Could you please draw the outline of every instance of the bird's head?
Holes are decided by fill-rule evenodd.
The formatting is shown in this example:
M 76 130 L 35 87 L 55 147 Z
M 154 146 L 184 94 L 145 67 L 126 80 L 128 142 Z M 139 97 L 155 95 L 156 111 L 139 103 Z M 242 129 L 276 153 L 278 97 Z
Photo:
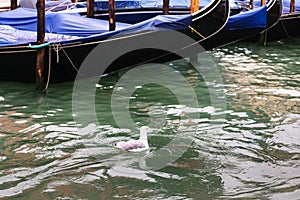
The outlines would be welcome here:
M 150 127 L 146 126 L 142 126 L 140 129 L 140 139 L 147 139 L 147 134 L 153 131 Z
M 150 127 L 146 126 L 142 126 L 140 129 L 140 131 L 145 133 L 149 133 L 153 131 Z

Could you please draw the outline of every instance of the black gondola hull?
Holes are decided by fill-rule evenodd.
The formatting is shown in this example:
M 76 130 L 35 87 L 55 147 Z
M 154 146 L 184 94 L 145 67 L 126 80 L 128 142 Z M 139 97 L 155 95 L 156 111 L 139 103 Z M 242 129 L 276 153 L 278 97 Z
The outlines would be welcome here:
M 231 44 L 236 42 L 243 41 L 259 42 L 261 35 L 262 34 L 274 26 L 278 23 L 281 15 L 282 7 L 281 0 L 271 0 L 267 6 L 267 23 L 265 28 L 246 28 L 235 30 L 222 30 L 215 35 L 214 37 L 207 40 L 203 41 L 202 46 L 207 50 L 211 50 L 212 48 L 219 47 Z
M 300 36 L 300 12 L 296 12 L 294 13 L 286 14 L 282 15 L 279 21 L 275 26 L 268 30 L 267 37 L 267 41 L 275 41 L 279 40 L 293 37 Z
M 44 75 L 44 80 L 47 81 L 49 77 L 50 84 L 51 83 L 63 82 L 75 80 L 78 70 L 85 59 L 94 48 L 102 43 L 103 41 L 89 41 L 80 43 L 82 42 L 72 44 L 52 45 L 45 47 L 46 51 Z M 36 71 L 35 67 L 36 63 L 36 50 L 25 46 L 1 47 L 0 50 L 0 58 L 2 62 L 0 70 L 0 80 L 7 81 L 27 82 L 34 83 L 36 79 L 35 77 Z M 193 29 L 182 30 L 181 32 L 194 39 L 193 42 L 197 42 L 201 44 L 204 40 L 212 36 L 220 30 L 227 21 L 229 13 L 229 5 L 227 0 L 216 0 L 209 6 L 193 15 L 193 21 L 191 26 Z M 109 73 L 133 66 L 140 63 L 144 63 L 148 61 L 155 62 L 163 62 L 178 59 L 180 56 L 157 49 L 148 48 L 129 53 L 121 57 L 115 61 L 108 67 L 99 65 L 99 67 L 105 67 L 105 73 Z M 149 33 L 133 35 L 128 39 L 119 38 L 116 40 L 111 41 L 111 43 L 124 41 L 129 42 L 134 42 L 137 40 L 146 41 L 151 37 L 161 37 L 154 34 L 161 34 L 162 33 L 149 31 Z M 180 44 L 173 47 L 179 49 L 190 44 Z M 110 41 L 105 41 L 105 45 L 109 45 Z M 174 44 L 178 41 L 170 41 L 169 42 Z M 198 33 L 196 34 L 194 30 Z M 160 56 L 164 54 L 165 56 Z

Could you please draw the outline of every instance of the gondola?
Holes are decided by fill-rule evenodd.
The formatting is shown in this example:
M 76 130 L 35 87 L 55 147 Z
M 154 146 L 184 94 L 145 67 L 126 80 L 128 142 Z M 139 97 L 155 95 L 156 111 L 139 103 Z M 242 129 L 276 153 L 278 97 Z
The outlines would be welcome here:
M 282 11 L 282 7 L 281 0 L 269 0 L 266 5 L 260 6 L 248 11 L 243 12 L 230 17 L 225 27 L 212 38 L 210 38 L 202 43 L 205 49 L 209 50 L 215 47 L 220 47 L 231 44 L 236 42 L 243 41 L 258 42 L 261 38 L 265 36 L 264 33 L 276 25 L 279 21 Z
M 65 41 L 48 43 L 48 46 L 44 47 L 46 51 L 45 64 L 44 72 L 50 72 L 44 74 L 44 79 L 51 83 L 55 83 L 74 80 L 82 63 L 91 51 L 98 45 L 113 45 L 132 42 L 142 41 L 146 41 L 150 39 L 156 38 L 155 42 L 159 43 L 160 33 L 168 35 L 168 31 L 165 31 L 165 27 L 175 27 L 179 24 L 176 31 L 179 31 L 192 38 L 194 42 L 201 43 L 214 35 L 224 27 L 229 15 L 229 5 L 228 0 L 214 0 L 202 9 L 188 16 L 163 16 L 158 16 L 158 18 L 163 18 L 164 23 L 157 23 L 162 26 L 164 31 L 160 31 L 160 27 L 151 27 L 155 19 L 149 19 L 147 22 L 143 22 L 131 26 L 127 24 L 130 34 L 125 32 L 118 37 L 120 30 L 93 35 L 86 37 L 81 37 L 77 39 L 72 39 Z M 32 83 L 36 81 L 36 71 L 35 67 L 36 59 L 37 46 L 30 42 L 22 44 L 10 45 L 0 47 L 0 57 L 1 61 L 0 76 L 0 81 L 9 81 L 28 82 Z M 122 56 L 105 69 L 105 73 L 110 73 L 124 68 L 133 66 L 139 63 L 155 60 L 163 54 L 170 54 L 163 50 L 147 48 L 149 49 L 138 50 Z M 18 11 L 24 8 L 19 8 L 15 10 L 8 11 L 4 14 L 0 13 L 0 25 L 11 25 L 10 22 L 19 25 L 12 27 L 27 30 L 12 17 L 16 16 Z M 179 49 L 190 44 L 181 44 L 177 41 L 168 41 L 174 45 L 174 47 Z M 27 12 L 25 19 L 30 14 L 30 22 L 35 23 L 34 15 Z M 164 56 L 163 61 L 175 59 L 173 56 Z M 11 16 L 8 24 L 3 22 L 6 15 Z M 70 20 L 79 16 L 73 15 L 69 15 L 66 19 Z M 60 31 L 59 27 L 55 27 L 55 34 L 63 34 L 58 31 Z M 173 24 L 172 20 L 178 20 L 177 25 Z M 148 28 L 140 30 L 141 27 L 145 27 L 145 23 L 147 24 Z M 29 11 L 34 13 L 37 11 L 31 10 Z M 160 58 L 156 60 L 160 63 Z M 22 13 L 19 17 L 23 18 Z M 114 39 L 110 39 L 113 35 Z M 191 22 L 184 24 L 187 21 Z M 9 12 L 16 12 L 11 14 Z M 109 52 L 112 54 L 115 52 Z M 67 14 L 62 13 L 57 14 Z
M 278 22 L 282 12 L 281 0 L 271 0 L 266 3 L 266 5 L 261 5 L 261 1 L 255 1 L 253 5 L 246 1 L 229 0 L 230 12 L 230 16 L 224 28 L 213 37 L 207 39 L 201 43 L 206 50 L 210 50 L 216 47 L 220 47 L 226 45 L 241 41 L 248 41 L 255 42 L 267 39 L 268 35 L 264 34 L 269 29 L 276 25 Z M 126 0 L 124 1 L 119 1 L 118 9 L 116 15 L 120 21 L 128 23 L 134 23 L 157 15 L 161 13 L 162 1 L 143 1 L 141 4 L 139 0 Z M 175 0 L 170 2 L 169 13 L 170 15 L 179 14 L 186 14 L 189 10 L 189 1 L 179 1 Z M 108 0 L 98 0 L 95 9 L 95 18 L 108 19 L 108 15 L 106 10 L 108 7 Z M 70 9 L 70 10 L 64 12 L 78 12 L 82 15 L 86 15 L 86 9 L 85 5 L 81 5 L 81 8 Z M 200 7 L 204 6 L 210 1 L 204 0 L 200 2 Z
M 154 17 L 163 13 L 163 0 L 122 0 L 120 1 L 116 1 L 116 15 L 117 21 L 127 23 L 136 23 Z M 87 4 L 85 0 L 81 0 L 76 3 L 66 7 L 61 4 L 57 4 L 60 6 L 49 7 L 48 9 L 66 13 L 78 13 L 84 16 L 88 15 L 87 14 Z M 168 14 L 173 15 L 186 14 L 190 13 L 190 0 L 170 0 L 168 8 Z M 94 0 L 94 17 L 100 19 L 109 19 L 108 10 L 108 0 Z M 230 15 L 240 12 L 242 8 L 234 3 L 234 0 L 229 0 L 230 11 Z M 199 0 L 199 9 L 201 9 L 208 5 L 212 0 Z
M 258 5 L 256 1 L 255 9 L 250 7 L 246 2 L 243 3 L 232 0 L 233 1 L 229 1 L 230 11 L 230 16 L 226 24 L 223 29 L 213 36 L 200 43 L 206 50 L 210 50 L 216 47 L 220 47 L 237 42 L 241 41 L 245 41 L 258 42 L 258 41 L 267 38 L 262 38 L 268 36 L 265 32 L 273 27 L 278 23 L 282 13 L 282 4 L 281 0 L 271 0 L 266 3 L 266 5 Z M 131 22 L 133 18 L 134 20 L 143 19 L 149 15 L 154 16 L 159 12 L 157 6 L 156 8 L 151 5 L 149 8 L 139 8 L 123 9 L 119 9 L 118 16 L 121 21 Z M 183 1 L 180 2 L 182 4 L 178 5 L 180 3 L 175 0 L 173 3 L 177 2 L 177 4 L 171 6 L 169 11 L 171 15 L 174 14 L 183 14 L 189 11 L 189 8 L 187 3 Z M 103 13 L 103 10 L 99 9 L 98 8 L 96 17 L 103 19 L 107 19 L 108 18 L 107 14 Z M 133 11 L 136 13 L 134 17 L 130 17 L 128 13 Z M 202 7 L 206 5 L 208 1 L 200 1 Z M 106 8 L 105 4 L 100 7 L 104 10 Z M 162 7 L 159 4 L 158 7 Z M 81 14 L 85 14 L 83 11 Z
M 300 36 L 300 2 L 298 1 L 295 2 L 294 8 L 290 9 L 290 1 L 292 0 L 283 0 L 283 12 L 278 23 L 275 26 L 268 30 L 266 40 L 269 41 L 278 41 L 278 40 L 290 38 Z

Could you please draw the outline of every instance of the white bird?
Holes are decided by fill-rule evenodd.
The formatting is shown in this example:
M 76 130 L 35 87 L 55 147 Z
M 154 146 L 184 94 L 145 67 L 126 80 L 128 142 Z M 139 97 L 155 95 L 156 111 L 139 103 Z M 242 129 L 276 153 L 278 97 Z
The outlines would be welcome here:
M 145 150 L 149 149 L 148 138 L 147 134 L 153 131 L 152 130 L 152 129 L 147 126 L 142 126 L 140 129 L 140 138 L 137 140 L 130 140 L 125 142 L 123 141 L 116 143 L 116 147 L 122 149 L 126 151 L 137 152 L 145 151 Z

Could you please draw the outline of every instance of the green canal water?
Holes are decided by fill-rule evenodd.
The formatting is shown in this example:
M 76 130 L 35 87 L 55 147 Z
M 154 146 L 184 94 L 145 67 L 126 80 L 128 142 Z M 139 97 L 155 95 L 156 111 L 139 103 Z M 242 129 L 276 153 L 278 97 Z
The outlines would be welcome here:
M 50 84 L 47 94 L 41 94 L 34 90 L 34 85 L 8 82 L 0 82 L 0 199 L 173 199 L 300 199 L 300 38 L 289 41 L 270 43 L 264 47 L 258 44 L 242 43 L 215 50 L 209 53 L 210 57 L 216 64 L 219 74 L 200 73 L 183 59 L 166 64 L 189 83 L 188 87 L 176 79 L 171 80 L 175 89 L 171 90 L 165 86 L 157 83 L 161 78 L 153 78 L 153 83 L 137 85 L 129 96 L 112 96 L 114 92 L 126 90 L 126 84 L 120 84 L 120 80 L 129 70 L 103 77 L 95 86 L 95 96 L 91 97 L 83 92 L 81 97 L 92 98 L 94 113 L 89 109 L 88 100 L 81 103 L 79 112 L 75 111 L 73 83 Z M 115 142 L 138 138 L 138 127 L 144 125 L 153 126 L 154 131 L 148 135 L 151 155 L 167 147 L 169 152 L 161 155 L 160 163 L 153 163 L 146 153 L 128 153 L 114 147 Z M 132 125 L 128 127 L 119 127 L 124 107 L 112 109 L 113 98 L 127 102 L 126 109 Z M 195 92 L 198 105 L 185 105 L 177 97 L 191 99 L 190 88 Z M 148 165 L 161 166 L 151 168 L 139 165 L 141 160 Z M 222 77 L 221 83 L 213 80 L 214 75 Z M 199 56 L 199 63 L 207 62 Z M 97 122 L 89 119 L 94 114 Z M 166 163 L 164 157 L 170 158 Z M 126 123 L 128 119 L 123 118 Z

